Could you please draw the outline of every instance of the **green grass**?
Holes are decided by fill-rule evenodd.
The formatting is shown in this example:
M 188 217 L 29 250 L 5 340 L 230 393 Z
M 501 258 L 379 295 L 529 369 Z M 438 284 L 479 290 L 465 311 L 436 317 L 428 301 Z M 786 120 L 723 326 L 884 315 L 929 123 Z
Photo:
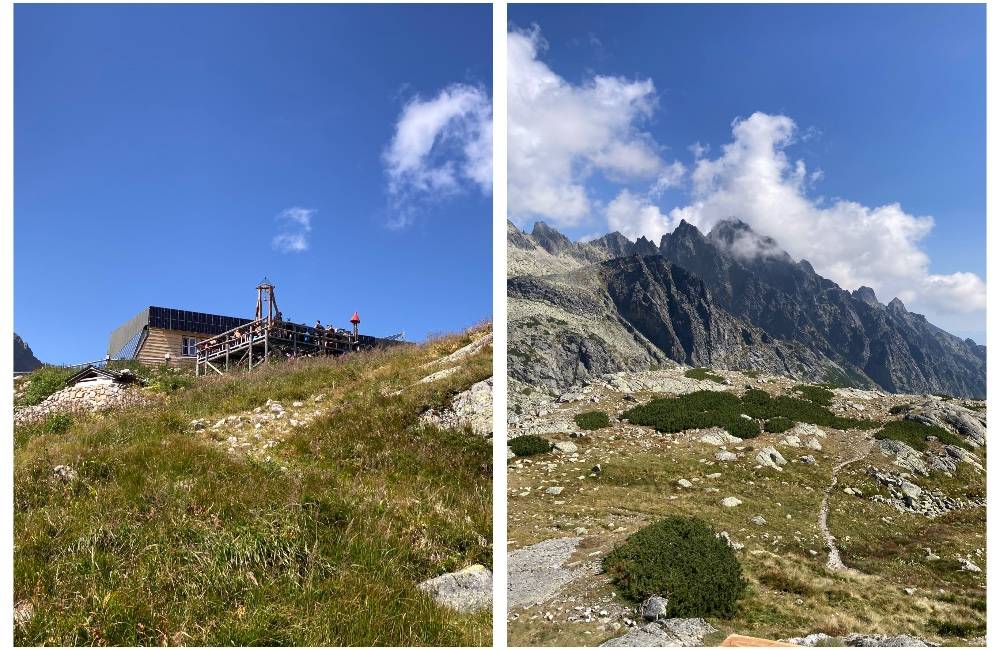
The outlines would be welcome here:
M 750 438 L 759 434 L 760 426 L 756 421 L 782 418 L 794 422 L 804 422 L 841 429 L 862 428 L 873 428 L 878 425 L 874 422 L 836 416 L 824 407 L 812 401 L 786 396 L 772 397 L 763 390 L 754 389 L 746 391 L 742 399 L 730 393 L 712 391 L 699 391 L 672 398 L 659 398 L 624 412 L 623 417 L 635 424 L 653 427 L 662 432 L 672 433 L 690 429 L 718 426 L 725 428 L 732 435 L 743 438 Z
M 928 445 L 926 436 L 935 436 L 943 444 L 955 445 L 971 450 L 970 446 L 959 436 L 943 428 L 909 420 L 899 420 L 886 423 L 882 428 L 873 435 L 877 439 L 890 439 L 902 442 L 919 451 L 927 450 Z
M 198 379 L 192 388 L 175 392 L 161 405 L 76 418 L 63 433 L 48 433 L 40 425 L 15 430 L 14 505 L 14 597 L 34 604 L 35 617 L 14 631 L 16 645 L 481 645 L 490 643 L 490 612 L 462 616 L 437 605 L 415 587 L 419 581 L 475 563 L 491 565 L 491 452 L 489 442 L 464 432 L 417 426 L 419 414 L 493 372 L 489 348 L 466 361 L 458 372 L 434 383 L 414 385 L 427 371 L 420 366 L 469 342 L 466 335 L 386 351 L 276 365 L 250 374 Z M 327 394 L 328 413 L 294 432 L 274 451 L 274 463 L 228 453 L 204 435 L 186 430 L 193 418 L 215 418 L 263 406 L 268 398 L 287 403 L 319 393 Z M 60 463 L 73 467 L 78 477 L 70 482 L 55 478 L 52 468 Z
M 596 430 L 605 428 L 611 425 L 609 417 L 607 413 L 603 411 L 590 411 L 577 414 L 574 417 L 575 422 L 581 429 L 588 430 Z
M 725 379 L 720 376 L 715 374 L 708 368 L 693 368 L 685 372 L 685 377 L 686 377 L 698 380 L 707 380 L 722 384 L 725 383 Z

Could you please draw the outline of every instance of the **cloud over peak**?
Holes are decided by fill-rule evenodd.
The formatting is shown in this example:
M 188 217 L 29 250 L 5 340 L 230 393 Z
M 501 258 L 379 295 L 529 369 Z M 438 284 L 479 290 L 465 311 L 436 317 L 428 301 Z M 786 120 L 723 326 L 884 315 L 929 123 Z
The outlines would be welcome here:
M 792 145 L 820 135 L 814 127 L 801 130 L 792 117 L 758 112 L 731 121 L 732 140 L 718 149 L 700 141 L 690 145 L 691 162 L 665 161 L 653 135 L 643 127 L 659 106 L 653 80 L 598 76 L 577 85 L 564 80 L 540 59 L 547 46 L 537 25 L 530 30 L 508 32 L 509 218 L 522 226 L 539 217 L 561 227 L 594 227 L 596 218 L 633 240 L 644 235 L 655 242 L 685 219 L 705 233 L 721 220 L 738 217 L 797 259 L 807 259 L 819 273 L 852 290 L 862 286 L 872 287 L 884 303 L 896 296 L 951 329 L 968 330 L 968 318 L 982 319 L 986 303 L 985 281 L 974 273 L 931 274 L 931 260 L 922 245 L 935 226 L 934 217 L 908 213 L 898 201 L 870 207 L 848 199 L 828 201 L 810 194 L 824 172 L 810 169 L 804 160 L 790 158 Z M 687 196 L 676 204 L 660 208 L 667 189 L 679 189 Z M 598 172 L 603 176 L 601 184 L 593 183 Z M 610 185 L 613 194 L 601 197 Z
M 540 216 L 559 226 L 576 226 L 592 214 L 593 199 L 587 192 L 586 181 L 596 172 L 619 182 L 662 179 L 663 185 L 675 184 L 684 171 L 678 162 L 669 166 L 662 160 L 657 143 L 639 127 L 642 122 L 653 115 L 658 101 L 652 81 L 648 79 L 631 81 L 621 77 L 596 76 L 580 85 L 569 83 L 551 70 L 538 56 L 547 47 L 538 28 L 509 32 L 508 37 L 508 203 L 510 218 L 522 224 Z

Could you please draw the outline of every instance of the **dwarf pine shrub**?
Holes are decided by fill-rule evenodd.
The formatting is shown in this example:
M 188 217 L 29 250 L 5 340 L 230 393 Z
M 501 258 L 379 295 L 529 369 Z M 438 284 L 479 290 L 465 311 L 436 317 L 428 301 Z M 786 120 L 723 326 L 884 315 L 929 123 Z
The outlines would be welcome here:
M 841 429 L 859 428 L 864 429 L 879 426 L 874 422 L 836 416 L 827 409 L 811 401 L 787 396 L 772 397 L 764 390 L 750 389 L 740 398 L 730 393 L 714 391 L 699 391 L 672 398 L 659 398 L 626 411 L 621 415 L 634 424 L 653 427 L 659 432 L 674 433 L 689 429 L 704 428 L 715 426 L 723 427 L 733 435 L 744 439 L 754 437 L 760 433 L 759 419 L 765 421 L 780 417 L 793 422 L 804 422 Z
M 926 424 L 911 420 L 899 420 L 886 423 L 881 430 L 874 434 L 875 439 L 890 439 L 904 442 L 920 452 L 928 448 L 927 436 L 935 436 L 943 444 L 954 445 L 969 449 L 970 447 L 967 442 L 957 435 L 941 427 Z
M 793 388 L 806 399 L 822 406 L 830 406 L 834 395 L 829 389 L 821 386 L 811 385 L 798 385 Z
M 595 430 L 605 428 L 610 426 L 610 421 L 607 413 L 600 411 L 590 411 L 575 415 L 574 419 L 576 423 L 581 429 L 588 430 Z
M 605 557 L 603 566 L 625 597 L 637 602 L 655 594 L 668 598 L 666 617 L 731 617 L 736 611 L 737 602 L 744 594 L 748 585 L 736 556 L 724 538 L 717 537 L 715 531 L 703 520 L 692 517 L 670 516 L 635 533 L 622 545 Z
M 516 456 L 530 456 L 550 452 L 552 448 L 552 444 L 547 440 L 537 435 L 530 434 L 514 437 L 508 441 L 508 445 Z
M 765 430 L 772 433 L 782 433 L 790 429 L 794 423 L 789 418 L 781 416 L 777 416 L 766 420 L 764 427 Z

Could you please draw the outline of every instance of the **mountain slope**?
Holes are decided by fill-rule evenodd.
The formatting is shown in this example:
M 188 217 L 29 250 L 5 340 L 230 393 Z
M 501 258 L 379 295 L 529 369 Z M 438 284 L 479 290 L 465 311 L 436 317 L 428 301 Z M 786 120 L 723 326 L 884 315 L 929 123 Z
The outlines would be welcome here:
M 799 341 L 863 374 L 891 392 L 927 393 L 938 392 L 964 396 L 985 396 L 985 348 L 969 340 L 964 341 L 930 324 L 922 315 L 909 313 L 897 298 L 887 306 L 879 304 L 871 288 L 863 287 L 851 293 L 815 273 L 807 261 L 795 263 L 774 241 L 756 234 L 744 223 L 735 220 L 720 222 L 707 237 L 685 221 L 661 240 L 660 253 L 669 260 L 692 271 L 708 285 L 716 302 L 725 310 L 761 328 L 776 338 Z
M 582 378 L 607 372 L 648 368 L 669 361 L 731 369 L 762 370 L 811 380 L 918 393 L 939 392 L 963 396 L 985 396 L 985 348 L 951 335 L 906 310 L 898 299 L 886 306 L 879 304 L 870 288 L 863 287 L 851 293 L 815 273 L 807 261 L 796 262 L 771 239 L 759 236 L 739 221 L 720 223 L 707 237 L 685 222 L 662 239 L 658 248 L 644 238 L 632 243 L 617 232 L 590 242 L 576 244 L 545 224 L 537 224 L 529 235 L 508 224 L 508 291 L 511 308 L 510 358 L 513 375 L 521 381 L 564 386 Z M 661 259 L 689 272 L 685 277 L 653 260 Z M 539 330 L 533 309 L 553 320 Z M 545 362 L 531 367 L 532 358 Z
M 14 372 L 29 372 L 43 365 L 34 355 L 29 345 L 14 332 L 13 339 L 13 368 Z
M 490 610 L 465 615 L 438 605 L 417 586 L 429 578 L 491 561 L 491 446 L 486 438 L 464 428 L 427 427 L 423 415 L 448 411 L 455 398 L 492 375 L 492 346 L 479 344 L 489 328 L 478 328 L 462 334 L 385 351 L 283 363 L 246 374 L 196 379 L 192 387 L 156 397 L 154 405 L 15 428 L 14 478 L 14 595 L 18 619 L 14 641 L 19 645 L 467 645 L 489 644 Z
M 815 381 L 843 371 L 836 364 L 799 343 L 775 340 L 763 331 L 717 307 L 703 282 L 687 271 L 659 256 L 628 256 L 584 267 L 572 272 L 541 277 L 522 276 L 508 279 L 509 330 L 508 347 L 508 373 L 515 379 L 529 383 L 542 383 L 558 388 L 621 370 L 640 370 L 679 363 L 781 373 Z

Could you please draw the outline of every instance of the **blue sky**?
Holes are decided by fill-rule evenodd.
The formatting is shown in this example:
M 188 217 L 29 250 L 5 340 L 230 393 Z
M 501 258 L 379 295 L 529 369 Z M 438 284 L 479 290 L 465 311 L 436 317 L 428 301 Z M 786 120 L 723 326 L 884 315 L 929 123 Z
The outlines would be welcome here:
M 509 5 L 508 16 L 513 32 L 532 39 L 519 67 L 509 58 L 509 74 L 538 79 L 550 73 L 561 79 L 560 91 L 567 104 L 587 107 L 597 78 L 614 79 L 610 92 L 634 117 L 623 124 L 610 122 L 611 136 L 594 126 L 596 149 L 571 155 L 572 179 L 550 167 L 553 188 L 531 187 L 537 198 L 512 211 L 511 218 L 526 228 L 535 220 L 549 221 L 577 239 L 608 231 L 615 222 L 658 234 L 670 229 L 687 206 L 717 198 L 703 186 L 699 196 L 693 172 L 699 165 L 690 145 L 708 145 L 701 156 L 712 187 L 738 184 L 740 160 L 721 161 L 724 145 L 737 141 L 734 119 L 743 118 L 743 143 L 770 137 L 786 163 L 785 186 L 795 180 L 797 160 L 806 164 L 796 202 L 784 218 L 789 222 L 804 212 L 832 221 L 849 211 L 860 221 L 859 205 L 886 223 L 895 219 L 915 231 L 857 234 L 881 243 L 882 254 L 868 250 L 835 249 L 852 267 L 870 269 L 872 273 L 837 271 L 835 259 L 823 265 L 842 284 L 871 283 L 884 303 L 899 294 L 907 305 L 957 333 L 985 339 L 985 10 L 982 5 L 713 5 L 547 6 Z M 752 213 L 741 216 L 802 257 L 813 251 L 804 240 L 799 246 L 777 218 Z M 687 172 L 654 193 L 649 173 L 642 173 L 642 149 L 661 161 L 661 172 L 678 162 Z M 547 208 L 546 191 L 569 192 L 573 184 L 583 188 L 587 199 L 575 213 Z M 633 146 L 635 157 L 617 166 L 607 162 L 608 143 Z M 889 268 L 900 261 L 888 258 L 897 241 L 905 253 L 907 269 Z M 732 186 L 717 208 L 733 211 L 738 193 Z M 616 205 L 632 216 L 645 209 L 645 220 L 609 217 Z M 541 121 L 536 105 L 525 101 L 525 121 Z M 792 137 L 774 120 L 780 116 L 795 122 Z M 629 90 L 643 95 L 649 105 L 622 100 Z M 542 158 L 550 160 L 562 153 L 557 142 Z M 524 168 L 524 179 L 538 179 L 540 169 Z M 512 205 L 519 171 L 511 167 Z M 517 104 L 511 104 L 509 120 L 517 126 Z M 877 212 L 880 207 L 897 203 L 899 210 Z M 701 209 L 703 225 L 716 218 Z M 933 216 L 932 230 L 920 217 Z M 552 93 L 536 101 L 550 104 Z
M 410 341 L 468 326 L 491 315 L 491 197 L 484 170 L 462 174 L 472 163 L 462 157 L 462 145 L 489 132 L 488 99 L 492 85 L 491 6 L 19 5 L 15 7 L 15 328 L 44 362 L 74 363 L 103 357 L 110 331 L 148 304 L 239 316 L 252 315 L 257 280 L 266 275 L 275 283 L 285 317 L 310 324 L 318 318 L 342 327 L 358 309 L 364 334 L 387 335 L 404 329 Z M 429 114 L 436 120 L 403 127 L 406 114 Z M 429 171 L 449 182 L 434 185 L 422 181 Z

